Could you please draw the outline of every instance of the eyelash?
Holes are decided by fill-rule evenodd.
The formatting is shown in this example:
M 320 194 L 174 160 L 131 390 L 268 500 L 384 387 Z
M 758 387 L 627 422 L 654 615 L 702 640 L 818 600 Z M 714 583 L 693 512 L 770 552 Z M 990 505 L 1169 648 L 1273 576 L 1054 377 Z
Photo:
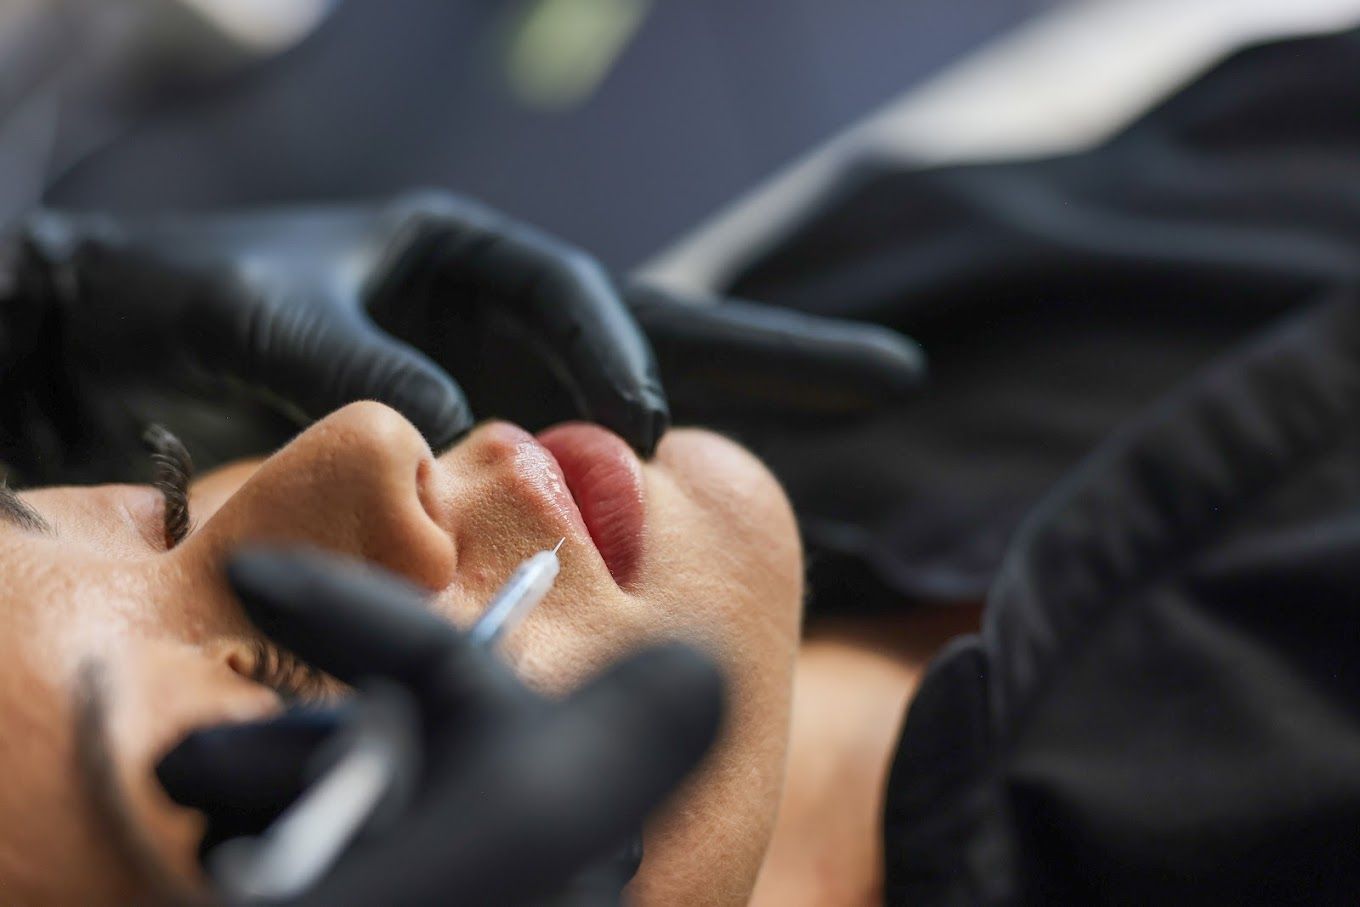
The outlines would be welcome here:
M 192 529 L 188 504 L 188 489 L 194 470 L 192 459 L 182 442 L 173 434 L 162 426 L 153 423 L 143 433 L 143 441 L 149 450 L 154 470 L 152 484 L 161 494 L 163 501 L 163 540 L 167 550 L 173 549 L 188 536 Z
M 324 685 L 324 674 L 287 652 L 268 645 L 259 639 L 251 643 L 251 670 L 248 675 L 252 681 L 272 689 L 287 703 L 320 699 L 320 691 Z

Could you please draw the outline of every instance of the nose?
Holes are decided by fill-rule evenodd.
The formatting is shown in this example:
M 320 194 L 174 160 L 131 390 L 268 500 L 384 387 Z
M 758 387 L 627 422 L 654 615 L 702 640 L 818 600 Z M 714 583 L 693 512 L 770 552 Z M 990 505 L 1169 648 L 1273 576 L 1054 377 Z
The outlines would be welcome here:
M 425 487 L 437 465 L 421 433 L 397 412 L 379 403 L 361 402 L 347 406 L 310 427 L 260 467 L 183 547 L 218 561 L 230 550 L 247 543 L 307 544 L 374 562 L 434 590 L 450 583 L 457 562 L 453 538 L 433 520 L 425 502 Z

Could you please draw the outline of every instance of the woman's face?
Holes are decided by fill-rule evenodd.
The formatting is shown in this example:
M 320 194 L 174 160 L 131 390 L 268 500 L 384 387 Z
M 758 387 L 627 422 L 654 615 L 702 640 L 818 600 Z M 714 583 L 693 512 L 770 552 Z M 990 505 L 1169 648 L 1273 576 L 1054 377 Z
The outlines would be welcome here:
M 221 567 L 227 553 L 244 542 L 301 542 L 354 556 L 399 572 L 432 590 L 431 608 L 463 626 L 523 559 L 564 539 L 558 584 L 537 612 L 506 641 L 505 653 L 528 683 L 549 692 L 573 687 L 607 663 L 651 640 L 684 638 L 714 653 L 730 683 L 729 719 L 724 738 L 702 770 L 647 829 L 647 859 L 634 893 L 666 903 L 741 902 L 748 893 L 769 835 L 781 777 L 801 594 L 800 555 L 792 516 L 775 481 L 749 454 L 718 436 L 698 431 L 671 431 L 652 462 L 640 463 L 617 438 L 598 428 L 571 424 L 535 438 L 507 423 L 489 423 L 437 459 L 406 420 L 380 404 L 354 404 L 316 424 L 267 460 L 234 464 L 199 479 L 189 493 L 193 532 L 166 551 L 161 496 L 150 487 L 50 488 L 21 494 L 31 514 L 9 512 L 0 522 L 0 709 L 0 774 L 0 900 L 6 903 L 124 903 L 149 884 L 108 815 L 110 794 L 129 811 L 155 858 L 183 878 L 192 878 L 200 817 L 170 804 L 154 780 L 153 765 L 187 730 L 209 724 L 260 717 L 281 708 L 276 679 L 261 675 L 258 638 L 225 588 Z

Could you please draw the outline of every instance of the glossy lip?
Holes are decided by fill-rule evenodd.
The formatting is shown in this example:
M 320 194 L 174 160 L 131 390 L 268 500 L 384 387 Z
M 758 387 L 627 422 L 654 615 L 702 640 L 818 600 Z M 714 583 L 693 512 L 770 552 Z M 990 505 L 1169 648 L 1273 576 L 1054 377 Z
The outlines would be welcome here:
M 510 423 L 495 422 L 487 429 L 501 440 L 514 446 L 513 465 L 515 474 L 523 484 L 534 491 L 536 495 L 559 519 L 559 527 L 564 528 L 580 542 L 591 542 L 591 535 L 582 514 L 568 487 L 567 480 L 556 458 L 532 434 Z
M 617 584 L 629 583 L 641 557 L 644 510 L 640 461 L 622 439 L 603 428 L 585 423 L 567 423 L 547 430 L 536 437 L 516 425 L 495 421 L 485 429 L 499 443 L 513 446 L 513 466 L 516 476 L 557 519 L 556 531 L 563 530 L 577 541 L 594 547 Z
M 641 465 L 636 455 L 620 437 L 597 425 L 573 422 L 551 428 L 539 434 L 537 440 L 557 464 L 580 517 L 612 576 L 620 586 L 631 581 L 641 559 L 645 511 Z

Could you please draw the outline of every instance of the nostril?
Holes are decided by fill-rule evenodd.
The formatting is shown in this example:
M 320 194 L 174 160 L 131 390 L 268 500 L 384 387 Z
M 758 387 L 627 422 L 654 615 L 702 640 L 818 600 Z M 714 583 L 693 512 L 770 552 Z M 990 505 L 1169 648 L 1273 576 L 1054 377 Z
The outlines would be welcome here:
M 244 640 L 230 642 L 221 662 L 237 676 L 250 682 L 268 686 L 265 681 L 267 673 L 266 669 L 270 651 L 262 639 L 248 642 Z
M 492 421 L 482 425 L 470 439 L 479 467 L 490 470 L 501 470 L 510 468 L 517 460 L 526 446 L 537 447 L 537 441 L 528 431 L 512 423 L 497 421 Z
M 432 458 L 424 458 L 417 463 L 415 474 L 416 493 L 423 509 L 428 517 L 440 528 L 447 530 L 451 523 L 447 502 L 448 495 L 443 487 L 445 477 L 437 461 Z
M 252 661 L 241 647 L 233 646 L 224 660 L 228 668 L 240 677 L 251 679 L 253 668 Z
M 443 589 L 452 580 L 457 568 L 458 541 L 452 478 L 436 459 L 425 455 L 376 489 L 372 496 L 352 502 L 357 509 L 358 531 L 363 539 L 362 554 L 366 559 L 376 562 L 431 590 Z

